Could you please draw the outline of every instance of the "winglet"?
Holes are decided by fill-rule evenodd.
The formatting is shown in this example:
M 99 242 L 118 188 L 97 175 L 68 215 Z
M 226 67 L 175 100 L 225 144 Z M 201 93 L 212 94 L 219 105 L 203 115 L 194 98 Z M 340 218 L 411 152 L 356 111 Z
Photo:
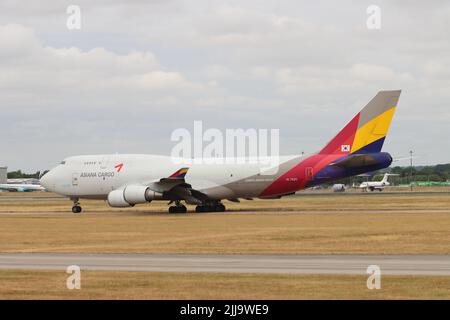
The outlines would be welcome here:
M 187 173 L 189 169 L 190 168 L 182 168 L 176 171 L 176 172 L 169 176 L 170 179 L 184 179 L 184 178 Z

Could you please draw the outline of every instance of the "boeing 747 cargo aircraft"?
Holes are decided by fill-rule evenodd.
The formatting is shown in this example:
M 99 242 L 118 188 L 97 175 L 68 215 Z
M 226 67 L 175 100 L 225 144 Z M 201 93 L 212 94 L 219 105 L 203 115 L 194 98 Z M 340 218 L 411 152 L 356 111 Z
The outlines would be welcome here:
M 170 156 L 128 154 L 75 156 L 67 158 L 41 178 L 41 183 L 46 189 L 69 197 L 74 203 L 72 210 L 75 214 L 81 212 L 80 199 L 104 199 L 111 207 L 129 207 L 157 200 L 170 201 L 169 213 L 184 213 L 188 210 L 184 204 L 196 205 L 196 212 L 224 211 L 225 207 L 221 201 L 227 199 L 234 201 L 253 198 L 276 199 L 303 189 L 334 181 L 339 179 L 377 170 L 388 167 L 392 161 L 391 155 L 381 150 L 397 105 L 401 90 L 394 91 L 381 91 L 325 146 L 317 153 L 307 156 L 280 156 L 278 169 L 274 171 L 259 163 L 231 163 L 227 160 L 220 163 L 197 163 L 186 160 L 185 164 L 175 163 Z

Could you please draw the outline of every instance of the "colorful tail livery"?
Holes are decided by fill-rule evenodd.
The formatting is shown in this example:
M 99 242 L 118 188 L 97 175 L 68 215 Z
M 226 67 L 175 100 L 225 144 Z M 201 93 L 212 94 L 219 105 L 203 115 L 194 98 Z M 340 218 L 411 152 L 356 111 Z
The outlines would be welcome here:
M 401 91 L 397 90 L 394 91 L 380 91 L 334 138 L 318 153 L 306 158 L 283 174 L 261 193 L 262 197 L 278 196 L 291 193 L 309 187 L 347 177 L 388 167 L 392 161 L 392 157 L 387 153 L 381 152 L 382 147 L 397 105 Z
M 398 102 L 401 91 L 397 90 L 395 91 L 381 91 L 352 119 L 325 147 L 318 153 L 323 154 L 375 153 L 380 152 L 386 136 Z

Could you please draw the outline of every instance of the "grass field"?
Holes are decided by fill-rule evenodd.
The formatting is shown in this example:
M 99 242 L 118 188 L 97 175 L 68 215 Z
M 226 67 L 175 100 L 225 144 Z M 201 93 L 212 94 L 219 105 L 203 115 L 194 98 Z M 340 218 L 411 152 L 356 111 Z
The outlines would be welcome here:
M 63 271 L 33 271 L 1 270 L 0 275 L 0 299 L 225 299 L 371 299 L 450 299 L 450 277 L 382 276 L 380 290 L 371 290 L 367 289 L 365 276 L 325 275 L 282 275 L 207 273 L 161 273 L 81 271 L 81 290 L 67 290 L 66 285 L 67 274 Z
M 71 201 L 58 199 L 48 199 L 50 193 L 1 193 L 0 198 L 0 252 L 62 252 L 181 253 L 290 254 L 450 254 L 450 193 L 370 194 L 363 195 L 341 194 L 308 194 L 276 200 L 244 201 L 238 204 L 226 202 L 229 212 L 217 214 L 166 214 L 167 203 L 153 203 L 126 209 L 111 209 L 102 201 L 82 201 L 84 213 L 77 215 L 70 213 Z M 82 290 L 70 290 L 66 288 L 66 273 L 62 271 L 38 271 L 0 270 L 0 299 L 260 299 L 450 299 L 450 278 L 433 276 L 382 276 L 382 290 L 367 290 L 365 276 L 329 275 L 300 275 L 209 273 L 177 273 L 82 271 Z
M 167 205 L 163 203 L 154 203 L 127 209 L 110 209 L 101 201 L 83 201 L 85 213 L 78 215 L 70 213 L 70 202 L 58 200 L 17 200 L 0 202 L 0 252 L 76 252 L 217 253 L 344 254 L 450 254 L 450 194 L 380 194 L 372 195 L 307 195 L 276 200 L 258 200 L 239 203 L 225 203 L 230 211 L 224 214 L 186 214 L 170 215 L 166 213 Z

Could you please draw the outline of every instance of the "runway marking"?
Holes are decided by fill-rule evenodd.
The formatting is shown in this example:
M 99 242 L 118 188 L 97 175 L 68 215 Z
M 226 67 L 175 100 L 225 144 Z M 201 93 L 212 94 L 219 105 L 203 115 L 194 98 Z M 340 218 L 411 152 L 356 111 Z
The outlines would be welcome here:
M 70 265 L 78 265 L 84 270 L 131 271 L 162 272 L 217 272 L 250 273 L 308 274 L 346 274 L 365 275 L 368 265 L 378 265 L 383 275 L 450 275 L 450 255 L 226 255 L 158 254 L 80 254 L 58 253 L 1 253 L 0 258 L 0 269 L 58 270 L 63 270 Z

